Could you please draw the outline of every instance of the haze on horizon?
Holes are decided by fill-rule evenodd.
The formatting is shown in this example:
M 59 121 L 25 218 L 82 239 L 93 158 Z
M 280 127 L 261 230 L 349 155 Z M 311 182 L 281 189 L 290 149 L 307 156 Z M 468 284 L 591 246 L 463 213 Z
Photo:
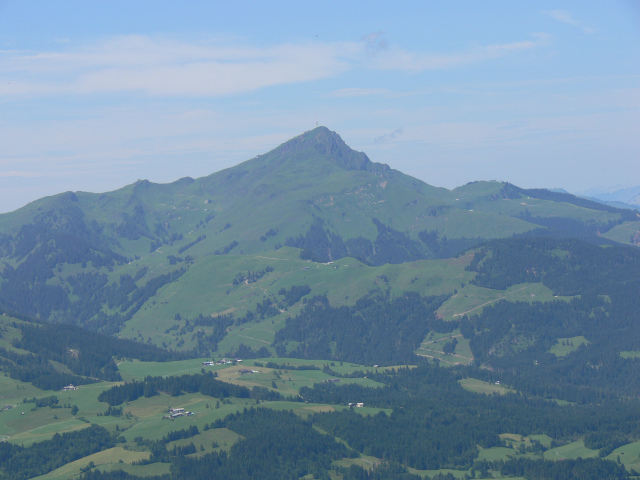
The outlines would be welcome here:
M 448 2 L 290 2 L 140 2 L 0 1 L 0 212 L 12 211 L 35 199 L 69 190 L 99 192 L 117 189 L 142 177 L 161 184 L 186 176 L 201 177 L 261 154 L 320 123 L 337 132 L 350 147 L 432 185 L 452 188 L 474 180 L 505 180 L 522 187 L 561 187 L 575 193 L 596 187 L 640 184 L 640 4 L 632 1 Z

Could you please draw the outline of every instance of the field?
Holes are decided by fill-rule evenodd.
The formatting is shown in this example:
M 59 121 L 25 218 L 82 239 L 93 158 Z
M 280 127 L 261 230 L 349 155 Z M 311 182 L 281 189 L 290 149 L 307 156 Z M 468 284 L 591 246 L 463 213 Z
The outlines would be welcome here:
M 150 452 L 143 452 L 126 450 L 121 447 L 113 447 L 113 448 L 96 453 L 67 464 L 45 475 L 35 477 L 40 480 L 64 480 L 80 475 L 82 469 L 86 467 L 91 462 L 100 469 L 106 466 L 129 464 L 142 460 L 147 460 L 150 456 Z
M 576 351 L 581 345 L 586 345 L 590 343 L 585 337 L 581 336 L 575 336 L 577 337 L 565 338 L 558 338 L 556 344 L 549 349 L 549 353 L 553 354 L 557 357 L 563 357 L 567 355 L 572 352 Z
M 168 450 L 176 446 L 185 446 L 193 443 L 198 450 L 198 453 L 193 455 L 201 455 L 215 451 L 228 451 L 234 444 L 243 439 L 242 436 L 226 428 L 219 428 L 215 429 L 210 429 L 189 438 L 174 441 L 167 444 Z
M 175 282 L 160 289 L 152 301 L 146 303 L 119 334 L 124 337 L 135 338 L 171 348 L 192 348 L 195 344 L 189 335 L 179 334 L 185 320 L 175 320 L 177 314 L 186 319 L 200 314 L 214 316 L 230 312 L 236 317 L 241 317 L 267 298 L 277 300 L 279 291 L 295 285 L 309 285 L 313 295 L 326 295 L 333 306 L 350 305 L 371 290 L 389 290 L 392 295 L 398 295 L 406 291 L 416 291 L 427 296 L 451 293 L 462 285 L 471 290 L 470 297 L 478 296 L 477 288 L 467 285 L 475 274 L 464 270 L 473 257 L 473 253 L 446 260 L 423 260 L 396 265 L 389 264 L 378 267 L 369 267 L 354 259 L 346 258 L 332 264 L 315 263 L 300 259 L 298 249 L 284 247 L 276 251 L 258 255 L 240 255 L 208 256 Z M 226 337 L 219 343 L 218 352 L 234 351 L 241 343 L 255 349 L 262 347 L 270 348 L 277 330 L 282 327 L 287 317 L 296 315 L 302 307 L 298 304 L 271 318 L 228 327 Z M 255 282 L 234 284 L 233 280 L 237 275 L 249 272 L 264 271 L 268 267 L 273 269 Z M 479 297 L 494 299 L 505 293 L 487 290 Z M 456 299 L 451 307 L 460 311 L 468 305 Z M 212 327 L 198 327 L 207 334 L 212 331 Z M 539 288 L 531 285 L 532 293 L 537 294 Z M 156 274 L 164 270 L 158 264 Z M 215 278 L 209 277 L 212 271 L 216 272 Z M 522 296 L 514 295 L 514 300 L 519 300 Z M 180 299 L 189 298 L 188 302 Z
M 125 381 L 137 380 L 141 380 L 147 376 L 167 376 L 200 373 L 202 368 L 202 362 L 212 360 L 208 358 L 192 359 L 180 361 L 168 362 L 141 362 L 136 360 L 132 361 L 121 361 L 118 365 L 118 370 Z M 206 367 L 207 371 L 216 371 L 224 366 L 215 366 L 213 367 Z
M 43 397 L 54 395 L 58 398 L 59 404 L 68 407 L 60 408 L 41 407 L 36 409 L 34 402 L 23 403 L 21 399 L 15 407 L 0 413 L 0 435 L 8 435 L 12 442 L 28 445 L 34 442 L 50 439 L 54 434 L 75 430 L 89 426 L 88 420 L 82 418 L 96 417 L 100 419 L 93 423 L 98 423 L 102 420 L 111 419 L 108 417 L 97 417 L 98 412 L 106 410 L 106 405 L 98 402 L 97 397 L 101 391 L 113 385 L 107 382 L 83 386 L 76 391 L 64 392 L 42 392 L 28 384 L 4 377 L 0 377 L 8 388 L 5 392 L 14 392 L 13 386 L 17 391 L 24 392 L 24 398 Z M 70 409 L 72 405 L 78 405 L 78 414 L 73 416 Z
M 629 222 L 625 222 L 621 224 L 614 227 L 602 235 L 605 237 L 612 240 L 625 244 L 634 244 L 633 238 L 637 238 L 637 236 L 640 232 L 640 222 L 636 221 Z
M 0 436 L 6 440 L 25 445 L 50 438 L 55 434 L 88 427 L 90 423 L 99 424 L 123 437 L 125 443 L 70 463 L 39 478 L 44 479 L 65 479 L 77 476 L 92 463 L 94 469 L 106 471 L 120 469 L 132 474 L 143 476 L 168 473 L 168 464 L 132 465 L 138 461 L 149 457 L 149 451 L 141 451 L 134 440 L 139 437 L 157 441 L 172 431 L 183 429 L 191 425 L 197 426 L 200 433 L 192 437 L 170 442 L 167 447 L 195 445 L 197 456 L 216 451 L 227 451 L 243 437 L 225 428 L 207 428 L 211 423 L 228 415 L 256 405 L 271 409 L 292 411 L 303 419 L 316 413 L 348 409 L 348 405 L 332 405 L 285 401 L 262 401 L 235 398 L 217 399 L 196 393 L 173 396 L 163 394 L 124 403 L 122 417 L 103 416 L 107 405 L 96 400 L 100 392 L 116 384 L 107 382 L 83 386 L 72 392 L 45 392 L 7 377 L 0 377 L 0 384 L 6 403 L 15 402 L 17 406 L 0 413 Z M 372 368 L 346 362 L 342 363 L 285 358 L 246 360 L 238 365 L 223 365 L 204 368 L 216 371 L 220 380 L 246 386 L 260 385 L 287 395 L 296 395 L 300 388 L 334 378 L 320 370 L 297 370 L 293 367 L 313 365 L 321 369 L 326 366 L 341 374 L 348 374 L 360 370 L 365 372 L 403 367 Z M 595 457 L 599 451 L 587 449 L 581 440 L 536 454 L 530 452 L 524 453 L 520 449 L 531 447 L 533 439 L 548 450 L 552 439 L 545 435 L 524 436 L 506 433 L 500 436 L 508 446 L 480 449 L 477 460 L 494 461 L 520 457 L 556 460 Z M 148 375 L 168 375 L 197 374 L 202 370 L 201 359 L 162 363 L 154 362 L 123 361 L 119 365 L 122 374 L 127 380 L 141 379 Z M 490 395 L 496 394 L 503 395 L 514 391 L 503 385 L 498 385 L 471 378 L 459 380 L 463 388 L 476 393 Z M 640 467 L 640 441 L 616 449 L 608 458 L 621 461 L 628 469 Z M 63 408 L 35 407 L 32 402 L 22 403 L 21 397 L 45 397 L 53 394 L 57 396 Z M 337 460 L 334 464 L 345 467 L 352 465 L 370 468 L 381 461 L 377 458 L 361 454 L 358 458 Z M 462 478 L 470 471 L 446 470 L 409 470 L 426 478 L 441 473 L 450 473 L 456 478 Z M 169 408 L 182 407 L 194 414 L 169 420 L 163 418 Z M 368 416 L 384 411 L 389 416 L 393 411 L 366 406 L 353 409 L 358 414 Z M 339 378 L 341 383 L 353 382 L 371 386 L 381 386 L 368 378 Z M 450 340 L 449 335 L 433 335 L 429 341 L 434 347 Z M 451 338 L 458 338 L 460 348 L 467 348 L 458 333 L 454 333 Z M 269 369 L 263 365 L 270 361 L 275 361 L 281 366 Z M 78 405 L 78 415 L 71 415 L 70 405 Z M 254 373 L 240 373 L 242 369 L 254 370 Z
M 467 378 L 459 380 L 460 385 L 465 389 L 472 392 L 481 394 L 490 395 L 495 394 L 504 395 L 508 393 L 516 393 L 516 391 L 502 385 L 498 384 L 494 384 L 476 379 L 472 378 Z
M 444 366 L 463 365 L 473 362 L 473 356 L 469 346 L 469 340 L 463 338 L 458 329 L 450 334 L 441 334 L 431 331 L 423 341 L 418 349 L 414 353 L 424 357 L 436 359 L 440 361 L 440 365 Z M 444 353 L 443 349 L 446 344 L 453 341 L 455 339 L 456 343 L 453 353 Z
M 447 320 L 452 320 L 465 315 L 477 315 L 482 313 L 483 307 L 490 305 L 500 300 L 532 302 L 535 301 L 550 301 L 555 298 L 551 290 L 541 284 L 536 283 L 532 284 L 528 283 L 524 284 L 513 285 L 503 291 L 499 290 L 494 290 L 470 284 L 462 284 L 457 287 L 457 292 L 441 306 L 437 313 L 441 317 Z
M 606 457 L 606 459 L 614 461 L 620 461 L 629 470 L 640 471 L 640 442 L 635 442 L 620 447 L 614 450 L 611 454 Z
M 621 357 L 627 359 L 635 359 L 640 358 L 640 352 L 636 351 L 623 351 L 619 353 Z
M 544 458 L 550 460 L 575 459 L 579 457 L 584 458 L 592 458 L 598 456 L 598 451 L 589 449 L 584 446 L 584 442 L 582 440 L 548 450 L 544 454 Z

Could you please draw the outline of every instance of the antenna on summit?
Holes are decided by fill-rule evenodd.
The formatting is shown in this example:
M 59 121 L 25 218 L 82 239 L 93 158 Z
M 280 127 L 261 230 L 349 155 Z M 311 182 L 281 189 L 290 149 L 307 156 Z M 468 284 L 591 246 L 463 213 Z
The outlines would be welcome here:
M 316 123 L 315 121 L 316 127 L 318 127 L 318 122 L 317 113 L 316 115 Z

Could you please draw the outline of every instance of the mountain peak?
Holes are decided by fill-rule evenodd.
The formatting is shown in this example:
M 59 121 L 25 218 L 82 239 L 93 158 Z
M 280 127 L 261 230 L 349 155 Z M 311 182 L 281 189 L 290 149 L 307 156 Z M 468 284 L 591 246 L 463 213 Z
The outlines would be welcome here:
M 365 153 L 356 151 L 350 148 L 337 133 L 330 130 L 323 125 L 312 130 L 303 133 L 279 146 L 273 151 L 282 155 L 287 155 L 305 153 L 312 153 L 320 154 L 339 167 L 347 170 L 368 171 L 374 173 L 379 173 L 391 169 L 388 165 L 371 162 Z

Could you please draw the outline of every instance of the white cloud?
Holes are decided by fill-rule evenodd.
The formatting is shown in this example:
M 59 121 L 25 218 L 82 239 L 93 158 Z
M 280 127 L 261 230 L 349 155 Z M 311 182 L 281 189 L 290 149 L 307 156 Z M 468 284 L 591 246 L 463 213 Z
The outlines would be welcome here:
M 32 178 L 40 176 L 40 173 L 35 172 L 31 171 L 24 171 L 13 170 L 9 171 L 0 171 L 0 178 L 10 178 L 15 177 L 28 178 Z
M 363 37 L 359 42 L 284 44 L 265 47 L 239 46 L 222 43 L 190 43 L 169 39 L 134 35 L 113 37 L 101 43 L 81 48 L 69 47 L 65 52 L 36 52 L 0 51 L 0 96 L 90 94 L 94 93 L 135 92 L 156 96 L 216 97 L 254 91 L 265 87 L 313 81 L 334 77 L 356 68 L 418 71 L 451 68 L 493 59 L 544 45 L 549 37 L 538 33 L 533 40 L 477 47 L 463 52 L 444 54 L 414 53 L 398 47 L 390 48 L 380 32 Z M 382 93 L 384 90 L 344 89 L 335 93 L 336 96 L 358 96 Z
M 385 89 L 363 88 L 344 88 L 329 93 L 327 96 L 332 97 L 358 97 L 380 95 L 390 95 L 394 93 L 389 90 Z
M 0 74 L 7 81 L 0 84 L 0 95 L 98 93 L 137 91 L 152 95 L 169 96 L 218 96 L 251 91 L 268 86 L 310 81 L 334 76 L 350 68 L 346 57 L 354 56 L 363 47 L 356 43 L 313 43 L 297 45 L 285 44 L 264 48 L 200 45 L 140 36 L 115 37 L 101 44 L 80 50 L 31 54 L 12 52 L 0 52 L 3 59 Z
M 563 23 L 580 28 L 584 33 L 592 34 L 596 32 L 595 29 L 575 19 L 571 14 L 571 13 L 565 10 L 553 10 L 544 12 L 545 14 L 554 19 Z
M 529 50 L 547 45 L 552 37 L 544 33 L 537 33 L 532 35 L 533 39 L 509 43 L 487 45 L 473 48 L 463 52 L 445 54 L 415 53 L 398 48 L 391 48 L 374 59 L 374 66 L 379 69 L 388 70 L 401 70 L 418 71 L 448 69 L 459 67 L 474 63 L 496 59 L 517 52 Z

